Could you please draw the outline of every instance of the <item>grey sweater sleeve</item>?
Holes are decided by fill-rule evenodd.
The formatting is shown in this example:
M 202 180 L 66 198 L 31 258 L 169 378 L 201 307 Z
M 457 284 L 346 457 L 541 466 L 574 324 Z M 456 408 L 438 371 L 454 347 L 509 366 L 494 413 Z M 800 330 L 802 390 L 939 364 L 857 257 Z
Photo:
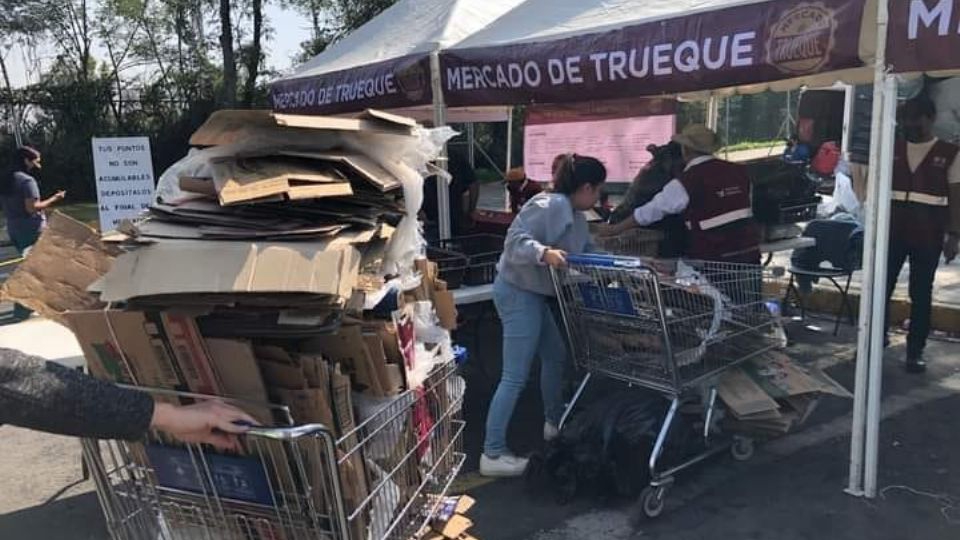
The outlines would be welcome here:
M 544 250 L 554 248 L 554 242 L 565 233 L 572 223 L 572 211 L 568 203 L 564 204 L 560 195 L 543 193 L 530 200 L 523 208 L 508 231 L 503 254 L 514 264 L 527 265 L 540 265 Z
M 142 392 L 122 388 L 59 365 L 9 349 L 0 349 L 0 422 L 57 434 L 92 438 L 133 440 L 142 437 L 148 429 L 153 414 L 154 402 L 150 396 Z

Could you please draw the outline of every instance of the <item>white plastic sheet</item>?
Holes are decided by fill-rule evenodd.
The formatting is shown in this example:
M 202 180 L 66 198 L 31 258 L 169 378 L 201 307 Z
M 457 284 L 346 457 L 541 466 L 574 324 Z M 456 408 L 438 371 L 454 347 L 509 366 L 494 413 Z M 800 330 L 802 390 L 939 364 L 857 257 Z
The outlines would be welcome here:
M 852 181 L 850 177 L 842 172 L 835 173 L 835 184 L 832 196 L 823 203 L 818 209 L 818 215 L 825 217 L 829 217 L 837 213 L 844 212 L 855 216 L 858 221 L 862 221 L 861 212 L 861 205 L 852 187 Z

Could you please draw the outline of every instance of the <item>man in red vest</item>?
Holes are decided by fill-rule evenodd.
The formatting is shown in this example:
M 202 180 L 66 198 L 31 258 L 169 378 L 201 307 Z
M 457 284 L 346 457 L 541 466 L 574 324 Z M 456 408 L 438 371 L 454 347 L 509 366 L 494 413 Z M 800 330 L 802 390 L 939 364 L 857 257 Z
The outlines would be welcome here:
M 671 181 L 649 202 L 634 211 L 633 218 L 605 228 L 600 234 L 611 236 L 621 234 L 631 228 L 656 223 L 668 215 L 681 214 L 688 230 L 684 256 L 693 259 L 737 263 L 760 264 L 760 229 L 753 217 L 751 199 L 751 186 L 748 174 L 743 166 L 715 158 L 713 154 L 719 147 L 716 134 L 702 125 L 691 125 L 671 139 L 681 146 L 685 167 L 679 178 Z
M 957 256 L 960 227 L 960 161 L 957 146 L 938 139 L 933 135 L 933 127 L 936 116 L 935 104 L 926 96 L 922 95 L 907 102 L 902 106 L 900 123 L 903 129 L 903 138 L 896 141 L 894 156 L 892 199 L 888 268 L 888 293 L 887 316 L 889 321 L 889 299 L 894 291 L 903 264 L 909 260 L 909 293 L 911 301 L 910 326 L 907 341 L 906 371 L 913 373 L 925 372 L 923 353 L 930 330 L 932 291 L 936 271 L 942 252 L 948 264 Z

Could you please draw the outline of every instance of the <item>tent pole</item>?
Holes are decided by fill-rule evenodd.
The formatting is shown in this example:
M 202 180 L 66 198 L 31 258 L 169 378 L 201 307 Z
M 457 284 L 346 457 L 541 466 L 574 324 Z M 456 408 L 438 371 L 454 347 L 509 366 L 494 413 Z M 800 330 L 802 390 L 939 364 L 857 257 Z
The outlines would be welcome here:
M 872 290 L 874 310 L 872 314 L 868 393 L 867 398 L 866 441 L 864 471 L 864 495 L 870 499 L 877 496 L 877 483 L 883 359 L 883 340 L 885 332 L 885 309 L 879 308 L 886 303 L 886 282 L 888 261 L 893 159 L 898 82 L 895 76 L 887 75 L 884 84 L 884 105 L 881 155 L 883 159 L 880 165 L 877 205 L 875 279 Z
M 873 101 L 868 172 L 868 191 L 866 204 L 864 244 L 862 262 L 863 278 L 859 309 L 857 355 L 855 378 L 855 388 L 851 436 L 849 482 L 846 492 L 856 496 L 863 496 L 865 427 L 867 419 L 867 402 L 871 353 L 870 349 L 872 328 L 873 294 L 879 272 L 875 271 L 878 225 L 877 218 L 880 193 L 879 176 L 881 160 L 886 158 L 881 154 L 882 136 L 882 121 L 885 73 L 886 27 L 888 16 L 888 7 L 884 0 L 878 3 L 877 25 L 878 30 L 873 92 Z M 880 275 L 881 281 L 885 281 L 885 275 Z
M 430 58 L 431 75 L 434 115 L 434 128 L 446 127 L 446 107 L 444 101 L 441 71 L 440 66 L 439 51 L 432 51 Z M 436 182 L 437 190 L 437 201 L 439 233 L 440 239 L 444 240 L 451 237 L 451 221 L 449 201 L 449 184 L 441 178 Z M 448 171 L 448 160 L 446 146 L 445 144 L 437 161 L 438 167 L 444 171 Z
M 472 169 L 476 169 L 476 147 L 475 126 L 473 122 L 469 122 L 467 125 L 468 145 L 468 160 Z
M 718 97 L 715 95 L 711 95 L 707 103 L 706 120 L 706 126 L 710 129 L 716 132 L 718 127 L 719 105 Z
M 723 139 L 724 149 L 724 159 L 729 159 L 729 148 L 731 144 L 729 131 L 730 127 L 730 98 L 728 97 L 724 99 L 725 116 L 724 114 L 724 135 Z
M 841 147 L 841 154 L 844 160 L 849 160 L 850 145 L 851 139 L 851 126 L 853 119 L 853 114 L 855 102 L 855 86 L 847 83 L 845 87 L 844 112 Z
M 513 167 L 512 151 L 513 141 L 513 115 L 514 109 L 511 105 L 508 109 L 506 144 L 506 163 L 505 170 L 508 171 Z
M 512 151 L 513 143 L 513 123 L 514 107 L 512 106 L 508 108 L 506 147 L 506 163 L 505 172 L 508 173 L 513 167 L 513 155 Z M 504 186 L 504 210 L 510 211 L 509 190 Z

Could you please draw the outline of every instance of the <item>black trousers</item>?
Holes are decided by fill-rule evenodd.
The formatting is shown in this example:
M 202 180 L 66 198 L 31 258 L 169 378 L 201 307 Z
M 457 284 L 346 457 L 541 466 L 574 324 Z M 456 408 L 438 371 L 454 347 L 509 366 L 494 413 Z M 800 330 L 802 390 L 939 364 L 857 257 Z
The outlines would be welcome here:
M 900 273 L 905 262 L 909 261 L 909 294 L 911 302 L 910 324 L 907 342 L 907 358 L 918 358 L 923 354 L 930 331 L 932 304 L 932 291 L 935 275 L 942 252 L 942 246 L 935 247 L 933 242 L 908 242 L 904 240 L 891 238 L 889 247 L 888 262 L 886 320 L 886 326 L 889 330 L 889 305 Z

